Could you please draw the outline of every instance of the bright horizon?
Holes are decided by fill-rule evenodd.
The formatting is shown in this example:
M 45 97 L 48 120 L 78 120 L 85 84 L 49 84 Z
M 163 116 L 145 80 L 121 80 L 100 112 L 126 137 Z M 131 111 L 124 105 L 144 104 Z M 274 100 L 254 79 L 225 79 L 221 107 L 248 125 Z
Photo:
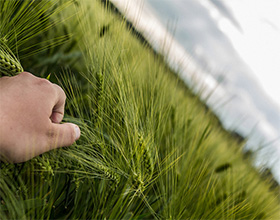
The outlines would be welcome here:
M 263 0 L 254 0 L 254 3 L 250 0 L 236 0 L 234 1 L 222 1 L 227 5 L 228 5 L 234 16 L 241 26 L 242 31 L 239 31 L 228 19 L 220 17 L 219 22 L 219 26 L 222 32 L 224 32 L 231 41 L 233 46 L 242 59 L 245 61 L 255 74 L 255 76 L 265 91 L 280 108 L 280 88 L 279 84 L 280 80 L 280 64 L 279 60 L 280 56 L 280 1 L 276 0 L 265 1 Z M 219 16 L 218 13 L 213 12 L 211 16 Z

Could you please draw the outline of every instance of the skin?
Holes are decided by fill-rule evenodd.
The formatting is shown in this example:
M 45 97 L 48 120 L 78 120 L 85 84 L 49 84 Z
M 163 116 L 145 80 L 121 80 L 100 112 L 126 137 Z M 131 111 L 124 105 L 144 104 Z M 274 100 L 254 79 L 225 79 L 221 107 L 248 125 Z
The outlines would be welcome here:
M 63 90 L 57 85 L 45 79 L 39 78 L 27 72 L 23 72 L 16 76 L 10 77 L 1 77 L 0 82 L 0 159 L 15 163 L 23 162 L 50 150 L 60 147 L 69 146 L 73 144 L 80 136 L 80 130 L 77 125 L 70 123 L 65 123 L 61 124 L 64 114 L 64 109 L 66 96 Z

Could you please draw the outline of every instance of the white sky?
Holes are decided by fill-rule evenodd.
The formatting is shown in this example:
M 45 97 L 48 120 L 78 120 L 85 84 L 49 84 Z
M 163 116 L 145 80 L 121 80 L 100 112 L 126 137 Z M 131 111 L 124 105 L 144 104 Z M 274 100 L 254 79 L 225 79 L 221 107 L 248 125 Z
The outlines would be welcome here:
M 240 24 L 243 31 L 242 33 L 233 26 L 230 21 L 224 18 L 220 20 L 219 26 L 223 32 L 227 35 L 233 44 L 234 47 L 240 55 L 253 71 L 263 87 L 266 93 L 280 106 L 280 29 L 280 0 L 243 0 L 225 1 L 223 2 L 229 7 Z

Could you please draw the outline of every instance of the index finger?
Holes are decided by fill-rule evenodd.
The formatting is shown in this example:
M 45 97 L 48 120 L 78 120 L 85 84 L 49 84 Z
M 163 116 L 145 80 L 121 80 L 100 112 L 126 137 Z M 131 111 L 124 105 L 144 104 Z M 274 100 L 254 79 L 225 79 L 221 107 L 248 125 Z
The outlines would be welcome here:
M 50 118 L 53 123 L 60 123 L 62 120 L 64 116 L 64 112 L 66 97 L 65 93 L 61 87 L 55 84 L 53 84 L 53 86 L 56 92 L 56 97 L 54 105 Z

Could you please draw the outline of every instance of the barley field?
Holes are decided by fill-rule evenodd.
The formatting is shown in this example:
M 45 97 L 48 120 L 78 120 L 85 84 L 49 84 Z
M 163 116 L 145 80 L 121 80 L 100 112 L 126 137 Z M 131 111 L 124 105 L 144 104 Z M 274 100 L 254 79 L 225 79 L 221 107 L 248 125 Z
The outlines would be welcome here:
M 67 96 L 64 122 L 75 122 L 81 129 L 81 138 L 71 147 L 57 149 L 39 156 L 25 163 L 13 164 L 1 162 L 0 195 L 0 219 L 276 219 L 280 219 L 280 199 L 278 186 L 273 186 L 271 177 L 262 175 L 252 164 L 254 156 L 245 156 L 243 148 L 246 141 L 238 139 L 223 129 L 217 117 L 182 82 L 164 62 L 163 58 L 155 53 L 147 43 L 142 42 L 125 20 L 111 9 L 105 1 L 90 0 L 76 1 L 0 1 L 0 71 L 2 75 L 12 75 L 24 70 L 45 78 L 51 73 L 49 80 L 60 85 L 64 90 Z

